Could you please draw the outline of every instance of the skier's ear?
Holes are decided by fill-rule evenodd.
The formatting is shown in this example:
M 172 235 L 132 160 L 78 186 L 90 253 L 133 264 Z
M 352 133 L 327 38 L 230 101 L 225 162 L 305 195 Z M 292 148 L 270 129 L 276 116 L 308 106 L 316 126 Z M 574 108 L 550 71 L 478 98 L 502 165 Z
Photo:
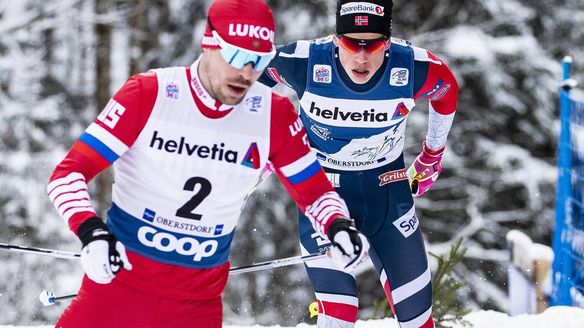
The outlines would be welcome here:
M 385 45 L 383 49 L 384 52 L 388 50 L 390 47 L 391 49 L 391 44 L 392 42 L 391 37 L 388 37 L 386 40 Z

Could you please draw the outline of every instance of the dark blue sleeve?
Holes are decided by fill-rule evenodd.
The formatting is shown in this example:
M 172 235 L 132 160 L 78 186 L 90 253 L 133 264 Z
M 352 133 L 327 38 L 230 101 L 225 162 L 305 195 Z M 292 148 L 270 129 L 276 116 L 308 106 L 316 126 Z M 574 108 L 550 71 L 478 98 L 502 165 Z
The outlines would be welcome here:
M 282 83 L 292 88 L 297 94 L 300 99 L 306 87 L 307 79 L 308 57 L 296 55 L 297 41 L 289 44 L 278 46 L 276 55 L 265 70 L 258 80 L 259 82 L 271 87 L 272 87 L 279 83 Z
M 428 75 L 429 66 L 429 62 L 415 61 L 414 64 L 414 95 L 416 94 L 422 89 L 426 82 Z

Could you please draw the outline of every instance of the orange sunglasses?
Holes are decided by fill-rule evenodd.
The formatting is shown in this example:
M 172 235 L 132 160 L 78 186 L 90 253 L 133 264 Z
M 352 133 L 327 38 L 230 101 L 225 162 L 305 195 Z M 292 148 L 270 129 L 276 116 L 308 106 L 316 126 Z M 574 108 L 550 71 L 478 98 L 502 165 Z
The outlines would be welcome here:
M 336 37 L 340 46 L 341 46 L 351 54 L 356 54 L 363 50 L 370 55 L 374 54 L 384 49 L 389 42 L 389 38 L 385 37 L 374 39 L 358 39 L 352 38 L 342 35 L 337 35 Z

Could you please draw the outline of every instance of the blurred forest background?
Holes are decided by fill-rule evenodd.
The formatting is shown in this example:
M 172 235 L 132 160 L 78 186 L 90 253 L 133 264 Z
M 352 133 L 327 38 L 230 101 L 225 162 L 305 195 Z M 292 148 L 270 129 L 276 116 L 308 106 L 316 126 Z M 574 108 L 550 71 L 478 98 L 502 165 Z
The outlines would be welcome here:
M 578 0 L 455 0 L 395 1 L 393 12 L 394 36 L 412 40 L 416 45 L 430 50 L 445 60 L 457 76 L 461 88 L 459 106 L 446 151 L 443 173 L 429 193 L 415 201 L 429 252 L 446 254 L 453 240 L 463 236 L 467 253 L 455 273 L 467 284 L 459 298 L 468 309 L 507 310 L 506 278 L 508 254 L 505 248 L 505 234 L 511 229 L 520 229 L 537 242 L 551 245 L 554 217 L 556 166 L 555 151 L 559 131 L 557 93 L 561 75 L 560 61 L 564 55 L 573 55 L 575 78 L 584 83 L 584 1 Z M 60 219 L 45 194 L 45 185 L 55 165 L 115 92 L 130 75 L 157 67 L 190 65 L 199 54 L 208 1 L 84 0 L 0 0 L 0 242 L 73 251 L 79 251 L 80 244 Z M 83 272 L 77 262 L 36 255 L 0 252 L 0 324 L 53 324 L 68 302 L 44 309 L 36 299 L 44 287 L 60 295 L 76 292 Z M 302 265 L 243 275 L 231 278 L 224 299 L 225 323 L 291 325 L 308 319 L 307 305 L 315 299 Z M 249 199 L 232 248 L 232 266 L 236 266 L 299 254 L 295 208 L 272 176 Z M 333 32 L 335 0 L 270 0 L 277 23 L 277 44 L 323 36 Z M 359 274 L 361 318 L 380 317 L 379 304 L 384 302 L 384 295 L 372 268 Z M 427 127 L 427 107 L 421 102 L 410 118 L 405 156 L 409 163 L 419 151 Z M 109 207 L 111 175 L 109 171 L 90 184 L 95 207 L 104 212 Z

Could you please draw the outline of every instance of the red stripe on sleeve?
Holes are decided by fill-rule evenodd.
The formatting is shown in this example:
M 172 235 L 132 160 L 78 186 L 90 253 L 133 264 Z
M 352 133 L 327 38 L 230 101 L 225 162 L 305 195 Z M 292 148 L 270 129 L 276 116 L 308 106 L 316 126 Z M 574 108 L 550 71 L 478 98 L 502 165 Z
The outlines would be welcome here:
M 107 168 L 111 164 L 107 160 L 96 151 L 92 148 L 86 144 L 80 141 L 77 141 L 72 148 L 72 151 L 75 151 L 87 158 L 90 162 L 94 163 L 95 166 L 98 171 L 96 174 Z
M 81 198 L 73 199 L 63 202 L 58 208 L 59 209 L 61 209 L 61 207 L 69 203 L 84 200 L 88 200 L 89 202 L 89 198 L 85 197 Z M 85 189 L 80 189 L 83 190 L 87 190 Z M 76 193 L 74 192 L 69 192 L 72 193 Z M 75 208 L 74 206 L 73 208 Z
M 459 87 L 455 77 L 449 67 L 437 56 L 426 50 L 430 58 L 441 63 L 440 65 L 431 61 L 430 60 L 426 80 L 422 88 L 415 94 L 415 99 L 417 99 L 433 90 L 435 88 L 437 88 L 434 92 L 429 95 L 428 98 L 434 109 L 439 113 L 445 115 L 451 114 L 456 111 Z M 443 81 L 442 86 L 438 88 L 437 87 L 438 83 L 441 79 Z

